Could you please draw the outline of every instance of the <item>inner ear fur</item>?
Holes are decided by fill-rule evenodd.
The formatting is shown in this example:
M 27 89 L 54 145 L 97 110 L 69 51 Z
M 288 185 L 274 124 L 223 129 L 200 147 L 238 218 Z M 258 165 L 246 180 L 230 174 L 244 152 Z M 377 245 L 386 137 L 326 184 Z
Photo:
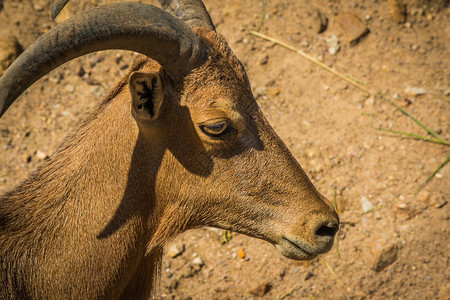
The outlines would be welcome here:
M 162 102 L 164 97 L 164 89 L 160 74 L 152 72 L 150 73 L 142 72 L 134 72 L 130 75 L 129 84 L 132 101 L 132 109 L 136 118 L 148 120 L 155 120 L 160 116 Z

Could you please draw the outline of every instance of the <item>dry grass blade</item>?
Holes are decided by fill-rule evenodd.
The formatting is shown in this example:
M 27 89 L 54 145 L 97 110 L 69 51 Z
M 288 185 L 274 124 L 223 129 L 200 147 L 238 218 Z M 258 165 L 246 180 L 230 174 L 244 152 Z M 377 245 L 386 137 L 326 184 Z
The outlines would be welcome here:
M 344 286 L 344 284 L 342 282 L 338 277 L 332 268 L 325 259 L 321 258 L 323 259 L 320 259 L 325 265 L 330 272 L 333 276 L 337 283 L 338 281 L 339 285 Z
M 297 284 L 282 295 L 278 298 L 278 300 L 282 300 L 291 294 L 296 290 L 300 288 L 301 286 L 301 284 L 299 283 Z
M 261 3 L 262 10 L 259 24 L 258 25 L 258 26 L 255 31 L 258 32 L 260 31 L 263 25 L 264 20 L 265 16 L 265 5 L 264 0 L 262 0 Z

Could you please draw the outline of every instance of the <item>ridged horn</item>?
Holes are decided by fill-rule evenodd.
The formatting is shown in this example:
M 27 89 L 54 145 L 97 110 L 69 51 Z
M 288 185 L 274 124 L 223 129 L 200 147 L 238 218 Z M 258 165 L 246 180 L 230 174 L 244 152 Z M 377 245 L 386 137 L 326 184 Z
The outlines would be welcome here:
M 44 35 L 35 42 L 18 57 L 0 79 L 0 118 L 15 99 L 20 95 L 32 84 L 40 78 L 62 64 L 72 59 L 92 52 L 110 49 L 119 49 L 139 52 L 159 62 L 173 80 L 179 81 L 193 69 L 201 65 L 207 57 L 207 49 L 193 30 L 182 21 L 159 8 L 147 4 L 137 3 L 118 3 L 104 6 L 75 17 L 66 21 Z
M 206 8 L 201 0 L 159 0 L 160 4 L 162 8 L 183 21 L 192 27 L 204 27 L 209 29 L 215 32 L 215 27 L 208 12 Z

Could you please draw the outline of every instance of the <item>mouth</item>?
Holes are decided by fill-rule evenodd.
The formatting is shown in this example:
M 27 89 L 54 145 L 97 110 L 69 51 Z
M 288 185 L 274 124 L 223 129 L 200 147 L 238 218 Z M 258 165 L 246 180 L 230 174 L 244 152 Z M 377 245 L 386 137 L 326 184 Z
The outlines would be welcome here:
M 310 247 L 300 240 L 296 238 L 291 239 L 286 237 L 282 237 L 280 242 L 277 244 L 275 246 L 280 253 L 284 256 L 291 259 L 298 260 L 311 260 L 317 257 L 318 254 L 311 253 L 309 249 Z

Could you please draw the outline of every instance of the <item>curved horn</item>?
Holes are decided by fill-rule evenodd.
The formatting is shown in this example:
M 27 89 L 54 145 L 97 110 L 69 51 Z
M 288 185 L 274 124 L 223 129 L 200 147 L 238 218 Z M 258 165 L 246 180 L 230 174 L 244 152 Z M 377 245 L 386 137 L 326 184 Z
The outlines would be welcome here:
M 70 0 L 54 0 L 52 5 L 51 12 L 51 16 L 54 20 L 60 12 L 68 2 Z
M 204 27 L 209 29 L 215 32 L 215 27 L 208 12 L 206 8 L 201 0 L 159 0 L 162 8 L 191 26 Z M 64 7 L 69 0 L 54 0 L 52 6 L 51 13 L 51 17 L 54 19 L 60 12 Z
M 140 3 L 118 3 L 104 6 L 68 20 L 47 33 L 40 38 L 21 54 L 0 79 L 0 117 L 22 92 L 41 77 L 62 64 L 72 59 L 92 52 L 110 49 L 120 49 L 138 52 L 148 56 L 160 63 L 172 79 L 179 81 L 193 69 L 201 65 L 207 57 L 207 49 L 193 30 L 183 22 L 157 7 Z
M 204 27 L 209 29 L 215 32 L 215 27 L 208 12 L 206 8 L 201 0 L 159 0 L 160 3 L 163 9 L 169 12 L 186 23 L 193 27 Z

